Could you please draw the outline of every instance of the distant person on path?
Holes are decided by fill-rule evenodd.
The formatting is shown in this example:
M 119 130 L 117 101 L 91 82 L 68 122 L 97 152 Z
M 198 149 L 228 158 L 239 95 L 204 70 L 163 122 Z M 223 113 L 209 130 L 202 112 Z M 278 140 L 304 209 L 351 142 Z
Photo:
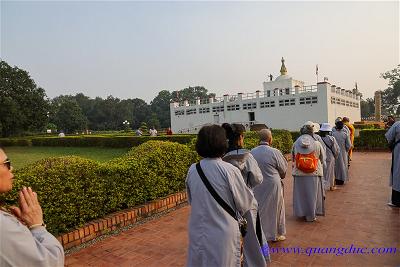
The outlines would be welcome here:
M 336 131 L 337 130 L 336 123 L 336 122 L 341 121 L 343 121 L 342 117 L 337 117 L 335 121 L 335 125 L 332 129 L 332 133 Z M 345 133 L 350 136 L 350 130 L 347 126 L 347 125 L 344 124 L 343 128 L 342 128 Z
M 171 129 L 172 128 L 168 128 L 166 132 L 166 135 L 172 135 L 173 133 Z
M 387 117 L 387 121 L 385 125 L 385 129 L 389 129 L 395 122 L 395 120 L 394 116 L 390 115 Z
M 191 206 L 191 211 L 189 221 L 189 243 L 187 261 L 187 266 L 202 266 L 206 267 L 215 266 L 241 266 L 242 244 L 241 232 L 239 226 L 239 221 L 243 223 L 242 216 L 252 208 L 254 195 L 244 182 L 240 170 L 231 164 L 223 161 L 221 158 L 225 153 L 227 149 L 227 144 L 225 131 L 221 126 L 215 125 L 201 127 L 199 132 L 196 144 L 196 151 L 203 159 L 197 164 L 193 164 L 189 169 L 186 180 L 186 185 L 188 197 L 188 201 Z M 235 214 L 235 218 L 225 209 L 221 205 L 213 196 L 203 180 L 204 177 L 214 191 L 227 205 Z M 200 172 L 202 171 L 204 175 L 201 179 Z
M 320 130 L 320 135 L 322 139 L 326 152 L 326 164 L 323 171 L 324 175 L 324 189 L 332 191 L 336 189 L 335 184 L 335 161 L 339 154 L 339 146 L 335 138 L 331 136 L 332 128 L 329 123 L 322 123 Z
M 271 131 L 268 129 L 262 129 L 259 133 L 260 141 L 259 146 L 251 150 L 251 154 L 253 155 L 259 166 L 263 175 L 263 180 L 262 184 L 254 188 L 254 194 L 259 205 L 259 211 L 263 230 L 268 241 L 281 241 L 285 240 L 286 229 L 285 222 L 285 211 L 283 185 L 281 179 L 284 179 L 287 171 L 287 162 L 282 153 L 278 149 L 271 147 L 272 141 L 273 140 Z
M 391 165 L 390 184 L 392 188 L 392 193 L 391 202 L 387 205 L 394 207 L 400 207 L 400 143 L 400 121 L 396 121 L 390 128 L 385 135 L 386 138 L 392 151 L 392 161 Z
M 348 174 L 348 152 L 351 147 L 351 143 L 349 134 L 345 130 L 343 121 L 337 120 L 335 124 L 336 130 L 332 134 L 336 140 L 339 146 L 339 154 L 335 162 L 335 181 L 336 185 L 343 185 L 349 179 Z
M 224 123 L 222 126 L 225 130 L 228 141 L 228 151 L 223 158 L 223 160 L 230 163 L 235 166 L 241 171 L 244 182 L 251 190 L 263 182 L 263 176 L 257 162 L 251 153 L 247 149 L 243 149 L 244 143 L 244 139 L 245 127 L 240 124 L 232 124 Z M 244 214 L 244 217 L 247 221 L 247 233 L 244 239 L 244 266 L 260 266 L 264 267 L 267 261 L 269 261 L 269 252 L 267 240 L 264 235 L 258 211 L 258 205 L 257 200 L 253 198 L 251 210 Z M 264 256 L 264 252 L 268 252 Z
M 350 121 L 348 117 L 343 117 L 343 122 L 347 127 L 349 130 L 349 134 L 351 143 L 351 147 L 348 154 L 349 158 L 349 161 L 351 161 L 352 157 L 352 155 L 354 144 L 355 129 L 353 125 L 349 123 L 351 122 Z M 347 164 L 350 165 L 350 163 Z
M 154 126 L 149 130 L 150 136 L 154 136 L 152 137 L 157 136 L 157 132 L 158 133 Z
M 292 168 L 293 168 L 292 173 L 294 178 L 293 197 L 293 205 L 294 215 L 298 217 L 304 217 L 306 221 L 311 222 L 316 221 L 316 215 L 324 216 L 325 212 L 323 195 L 324 195 L 322 182 L 323 170 L 322 162 L 325 160 L 322 145 L 312 137 L 313 133 L 313 126 L 306 124 L 300 129 L 301 136 L 297 139 L 293 145 L 292 152 L 293 163 Z
M 135 132 L 136 136 L 142 136 L 143 134 L 141 130 L 139 129 L 138 128 Z
M 0 206 L 0 266 L 22 266 L 51 267 L 64 266 L 64 251 L 62 246 L 57 239 L 46 230 L 43 220 L 42 210 L 38 201 L 37 195 L 30 187 L 24 188 L 19 193 L 19 207 L 12 207 L 8 210 Z M 12 166 L 3 149 L 0 148 L 0 195 L 11 191 L 13 181 Z

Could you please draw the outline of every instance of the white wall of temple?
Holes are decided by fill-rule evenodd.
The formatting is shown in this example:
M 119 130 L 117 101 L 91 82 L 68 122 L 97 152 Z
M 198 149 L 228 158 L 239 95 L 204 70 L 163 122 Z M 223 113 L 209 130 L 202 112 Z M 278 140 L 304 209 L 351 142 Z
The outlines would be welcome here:
M 351 94 L 349 90 L 345 90 L 339 87 L 333 85 L 329 91 L 328 89 L 328 122 L 332 125 L 334 125 L 335 119 L 338 117 L 348 117 L 353 124 L 356 121 L 361 121 L 360 98 L 355 95 L 356 94 Z
M 327 81 L 314 86 L 289 88 L 285 87 L 277 90 L 277 94 L 271 94 L 267 96 L 266 92 L 257 92 L 253 94 L 239 94 L 236 96 L 230 96 L 226 95 L 218 100 L 211 100 L 210 103 L 200 105 L 200 99 L 191 105 L 187 102 L 180 105 L 177 103 L 171 103 L 171 128 L 174 133 L 196 133 L 200 129 L 202 125 L 216 123 L 221 124 L 225 122 L 246 124 L 255 123 L 264 123 L 269 127 L 277 129 L 285 129 L 297 131 L 302 126 L 305 121 L 309 120 L 320 123 L 329 121 L 332 125 L 337 116 L 348 116 L 352 121 L 360 119 L 359 98 L 350 92 L 340 88 L 337 90 L 335 86 L 332 87 Z M 339 104 L 331 104 L 332 96 L 339 101 L 344 101 L 345 105 Z M 358 102 L 358 108 L 354 107 Z M 211 101 L 219 101 L 214 103 Z

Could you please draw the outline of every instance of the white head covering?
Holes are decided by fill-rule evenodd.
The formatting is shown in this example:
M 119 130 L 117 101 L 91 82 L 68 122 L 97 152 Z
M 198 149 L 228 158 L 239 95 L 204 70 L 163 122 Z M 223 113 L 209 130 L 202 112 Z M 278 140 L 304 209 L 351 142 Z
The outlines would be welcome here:
M 322 125 L 320 129 L 320 131 L 322 131 L 331 132 L 332 130 L 332 128 L 330 124 L 328 123 L 322 123 Z
M 313 126 L 314 132 L 315 133 L 319 132 L 320 128 L 320 125 L 318 123 L 314 123 L 314 128 Z
M 311 121 L 307 121 L 302 125 L 305 126 L 309 126 L 314 127 L 314 123 Z

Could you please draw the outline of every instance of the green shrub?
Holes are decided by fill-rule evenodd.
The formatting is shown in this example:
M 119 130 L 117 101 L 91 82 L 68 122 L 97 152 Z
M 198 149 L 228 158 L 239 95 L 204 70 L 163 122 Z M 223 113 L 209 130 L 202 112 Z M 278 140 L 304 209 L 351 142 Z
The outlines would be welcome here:
M 0 138 L 0 146 L 5 146 L 3 147 L 10 146 L 31 146 L 32 144 L 30 139 L 26 138 Z
M 282 152 L 284 154 L 290 153 L 293 144 L 292 137 L 290 132 L 286 130 L 277 130 L 273 129 L 272 134 L 273 138 L 272 147 L 276 148 Z M 259 144 L 259 141 L 258 132 L 252 131 L 245 133 L 244 143 L 244 147 L 249 150 L 255 147 Z
M 17 197 L 17 192 L 24 186 L 30 186 L 33 190 L 37 192 L 44 214 L 44 218 L 48 226 L 49 231 L 57 235 L 91 220 L 105 215 L 107 211 L 103 209 L 106 194 L 107 186 L 102 177 L 98 175 L 99 164 L 90 160 L 77 157 L 62 157 L 58 158 L 51 158 L 39 161 L 22 169 L 15 172 L 15 179 L 13 189 L 9 197 L 8 201 L 13 200 Z
M 150 141 L 133 149 L 124 156 L 102 164 L 89 160 L 77 157 L 70 157 L 50 158 L 39 161 L 15 172 L 15 177 L 13 190 L 5 196 L 5 202 L 9 204 L 16 201 L 18 191 L 24 186 L 30 186 L 37 192 L 44 212 L 44 216 L 50 232 L 57 235 L 76 228 L 91 220 L 102 217 L 106 214 L 130 207 L 180 191 L 185 188 L 185 178 L 189 166 L 197 160 L 197 155 L 188 146 L 172 142 Z
M 183 144 L 189 143 L 196 135 L 183 135 L 161 136 L 152 137 L 148 136 L 112 136 L 90 135 L 84 136 L 76 136 L 56 137 L 52 137 L 32 138 L 32 146 L 50 146 L 73 147 L 116 147 L 114 148 L 123 147 L 134 147 L 151 140 L 166 141 L 177 142 Z
M 366 130 L 361 130 L 360 133 L 359 140 L 357 140 L 357 142 L 356 147 L 360 148 L 373 149 L 383 149 L 388 148 L 388 144 L 386 139 L 385 136 L 386 130 L 382 129 L 364 129 Z
M 357 129 L 380 129 L 380 125 L 378 124 L 354 124 L 354 128 Z
M 300 136 L 301 135 L 299 131 L 292 131 L 290 132 L 292 139 L 292 141 L 295 142 Z

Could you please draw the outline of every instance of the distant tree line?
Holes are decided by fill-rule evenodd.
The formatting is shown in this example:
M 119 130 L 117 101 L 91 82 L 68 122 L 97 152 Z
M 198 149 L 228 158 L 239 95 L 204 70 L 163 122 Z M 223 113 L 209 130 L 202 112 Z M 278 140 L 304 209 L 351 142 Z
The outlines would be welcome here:
M 170 127 L 170 100 L 179 101 L 187 100 L 193 101 L 197 98 L 207 98 L 216 94 L 209 94 L 207 89 L 201 86 L 190 87 L 171 92 L 163 90 L 148 104 L 143 100 L 138 98 L 128 99 L 119 99 L 110 95 L 105 100 L 99 97 L 91 98 L 81 93 L 74 95 L 61 95 L 52 99 L 48 98 L 43 88 L 38 87 L 26 71 L 9 65 L 4 61 L 0 61 L 0 136 L 4 137 L 43 132 L 47 129 L 62 131 L 69 133 L 79 132 L 87 129 L 103 131 L 112 130 L 126 130 L 127 125 L 123 121 L 128 121 L 131 129 L 139 128 L 144 123 L 150 127 L 163 128 Z
M 395 69 L 382 73 L 380 77 L 388 81 L 388 88 L 382 90 L 382 115 L 394 115 L 398 117 L 400 116 L 400 64 Z M 361 117 L 373 117 L 375 114 L 375 102 L 373 98 L 368 98 L 365 100 L 361 99 Z

